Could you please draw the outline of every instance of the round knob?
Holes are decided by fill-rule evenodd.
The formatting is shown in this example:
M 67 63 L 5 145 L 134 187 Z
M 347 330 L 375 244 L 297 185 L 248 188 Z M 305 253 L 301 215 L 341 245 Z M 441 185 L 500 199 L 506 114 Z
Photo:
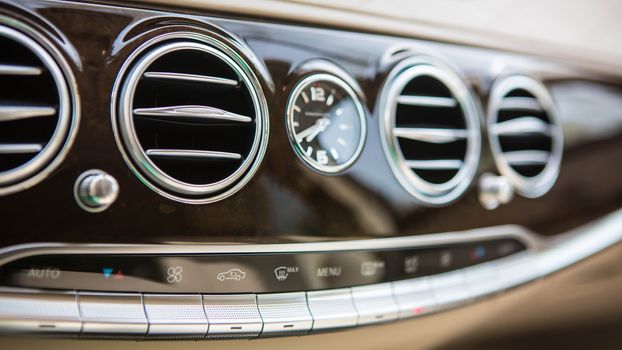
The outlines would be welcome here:
M 490 174 L 484 174 L 480 177 L 479 184 L 479 196 L 480 202 L 485 209 L 491 210 L 495 209 L 501 205 L 507 203 L 512 200 L 514 193 L 512 184 L 503 176 L 498 176 Z
M 100 212 L 106 209 L 117 199 L 119 191 L 119 185 L 115 178 L 108 174 L 100 170 L 89 170 L 78 177 L 74 186 L 74 194 L 79 205 L 85 210 L 91 212 Z

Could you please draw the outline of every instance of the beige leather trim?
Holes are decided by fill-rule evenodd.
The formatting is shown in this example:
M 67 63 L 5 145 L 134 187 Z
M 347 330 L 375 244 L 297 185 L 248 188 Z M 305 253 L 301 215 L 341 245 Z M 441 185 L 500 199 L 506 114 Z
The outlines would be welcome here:
M 311 0 L 283 1 L 271 0 L 129 0 L 137 5 L 146 4 L 197 10 L 204 14 L 225 13 L 312 25 L 323 26 L 457 43 L 539 55 L 574 62 L 589 68 L 616 71 L 622 71 L 622 45 L 614 33 L 622 29 L 619 20 L 611 16 L 603 17 L 608 13 L 615 14 L 622 10 L 622 3 L 614 0 L 598 0 L 571 4 L 564 0 L 541 1 L 537 0 L 509 0 L 504 1 L 490 0 L 468 1 L 403 0 L 381 1 L 341 0 L 337 1 Z

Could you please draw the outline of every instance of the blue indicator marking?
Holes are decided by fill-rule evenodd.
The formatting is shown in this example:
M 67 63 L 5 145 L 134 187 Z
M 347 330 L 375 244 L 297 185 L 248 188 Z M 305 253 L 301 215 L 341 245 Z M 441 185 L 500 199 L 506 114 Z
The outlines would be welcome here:
M 111 268 L 103 268 L 102 271 L 105 278 L 109 278 L 112 274 L 114 270 Z

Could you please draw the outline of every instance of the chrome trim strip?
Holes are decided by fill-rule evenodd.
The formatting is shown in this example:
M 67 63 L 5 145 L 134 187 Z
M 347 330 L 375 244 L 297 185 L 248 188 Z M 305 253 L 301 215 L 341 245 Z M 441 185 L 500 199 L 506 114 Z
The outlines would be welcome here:
M 529 97 L 505 97 L 498 107 L 499 110 L 524 110 L 534 112 L 542 112 L 544 111 L 537 99 Z
M 238 160 L 242 159 L 242 155 L 237 153 L 222 152 L 216 151 L 190 150 L 164 149 L 148 149 L 145 153 L 150 157 L 173 158 L 184 158 L 205 159 L 209 160 L 220 159 Z
M 26 154 L 39 153 L 43 148 L 43 144 L 33 143 L 27 144 L 0 144 L 0 154 Z
M 443 159 L 439 160 L 408 160 L 404 162 L 406 166 L 412 169 L 427 170 L 458 170 L 462 167 L 463 163 L 461 160 Z
M 441 144 L 454 142 L 460 140 L 468 138 L 468 132 L 463 129 L 449 129 L 427 128 L 407 128 L 399 127 L 393 129 L 393 134 L 398 137 L 418 141 Z
M 551 136 L 552 132 L 551 127 L 549 124 L 538 118 L 531 116 L 522 117 L 513 119 L 492 125 L 490 132 L 496 135 L 511 136 L 533 133 L 541 134 L 547 136 Z
M 432 96 L 424 96 L 404 95 L 400 95 L 397 99 L 398 104 L 415 106 L 436 107 L 456 107 L 458 104 L 457 100 L 453 98 L 449 98 Z
M 188 74 L 171 72 L 144 72 L 143 77 L 151 79 L 159 79 L 176 80 L 197 82 L 220 85 L 224 85 L 234 87 L 239 85 L 238 81 L 230 79 L 218 77 L 209 76 L 192 74 Z
M 43 117 L 52 116 L 56 114 L 56 108 L 50 107 L 28 106 L 0 106 L 0 122 L 5 122 L 32 118 L 39 117 Z
M 252 122 L 252 118 L 212 107 L 208 106 L 192 105 L 186 105 L 184 106 L 174 106 L 150 108 L 138 108 L 133 110 L 133 114 L 140 116 L 164 117 L 167 119 L 201 119 L 208 120 L 229 121 L 245 123 L 249 123 Z
M 455 232 L 410 236 L 372 239 L 299 243 L 249 244 L 200 244 L 188 245 L 180 244 L 144 245 L 122 244 L 73 244 L 51 243 L 24 244 L 0 249 L 0 265 L 22 258 L 35 255 L 64 254 L 206 254 L 273 253 L 324 252 L 366 250 L 372 251 L 410 247 L 426 247 L 446 244 L 475 242 L 499 238 L 514 238 L 520 241 L 530 249 L 539 249 L 543 244 L 542 238 L 520 226 L 514 225 L 503 225 L 494 227 Z
M 523 151 L 515 151 L 502 153 L 508 163 L 513 166 L 519 166 L 542 165 L 546 165 L 552 155 L 546 151 L 528 150 Z
M 0 75 L 17 75 L 34 76 L 40 75 L 44 72 L 40 67 L 30 66 L 18 65 L 4 64 L 0 64 Z

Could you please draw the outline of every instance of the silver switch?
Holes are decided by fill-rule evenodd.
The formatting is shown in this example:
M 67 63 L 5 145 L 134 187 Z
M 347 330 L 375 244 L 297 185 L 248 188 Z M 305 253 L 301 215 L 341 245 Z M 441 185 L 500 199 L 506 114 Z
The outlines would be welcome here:
M 262 320 L 257 305 L 256 296 L 253 294 L 229 294 L 227 295 L 204 295 L 203 300 L 204 310 L 209 323 L 208 338 L 254 338 L 260 335 L 263 325 Z
M 271 336 L 300 335 L 309 333 L 313 324 L 313 319 L 308 308 L 305 292 L 296 292 L 292 293 L 257 294 L 257 301 L 259 310 L 264 323 L 263 330 L 261 336 Z
M 119 191 L 119 186 L 117 180 L 112 176 L 101 170 L 94 169 L 85 172 L 78 177 L 74 186 L 74 195 L 79 206 L 83 209 L 89 212 L 101 212 L 108 208 L 117 199 Z

